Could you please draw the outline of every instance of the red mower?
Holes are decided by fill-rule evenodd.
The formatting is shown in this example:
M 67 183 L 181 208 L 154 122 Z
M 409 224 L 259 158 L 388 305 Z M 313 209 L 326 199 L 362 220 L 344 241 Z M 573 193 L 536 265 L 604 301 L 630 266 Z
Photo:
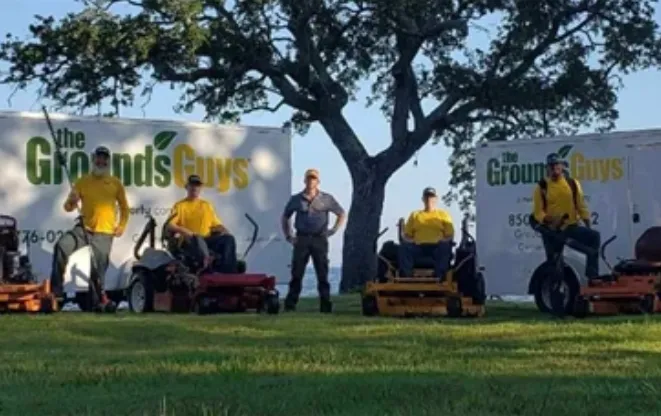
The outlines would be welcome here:
M 265 274 L 247 273 L 245 260 L 240 260 L 237 274 L 227 274 L 204 271 L 202 267 L 186 256 L 179 246 L 181 241 L 166 229 L 171 217 L 163 225 L 161 236 L 161 249 L 155 248 L 155 231 L 158 223 L 150 215 L 148 221 L 134 248 L 134 256 L 136 261 L 132 266 L 132 275 L 127 294 L 129 308 L 132 312 L 141 313 L 156 311 L 161 312 L 195 312 L 199 314 L 230 312 L 244 312 L 248 310 L 277 314 L 280 309 L 279 293 L 276 289 L 276 278 Z M 258 224 L 246 213 L 245 215 L 254 228 L 251 242 L 241 258 L 245 259 L 255 243 L 259 229 Z M 148 238 L 149 246 L 140 254 L 140 250 Z

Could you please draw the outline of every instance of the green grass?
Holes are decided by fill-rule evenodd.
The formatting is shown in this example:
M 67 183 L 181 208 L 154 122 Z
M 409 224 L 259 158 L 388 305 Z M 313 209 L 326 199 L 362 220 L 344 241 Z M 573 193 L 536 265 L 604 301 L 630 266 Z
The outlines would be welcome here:
M 316 301 L 305 301 L 299 313 L 265 317 L 253 314 L 213 316 L 163 315 L 136 316 L 125 312 L 110 316 L 66 312 L 50 316 L 0 316 L 0 415 L 96 415 L 285 415 L 289 416 L 338 415 L 376 416 L 397 415 L 536 415 L 661 415 L 661 319 L 639 316 L 624 318 L 555 321 L 529 308 L 512 305 L 490 305 L 489 317 L 479 320 L 454 320 L 361 318 L 358 297 L 352 296 L 336 301 L 336 313 L 328 317 L 316 313 Z

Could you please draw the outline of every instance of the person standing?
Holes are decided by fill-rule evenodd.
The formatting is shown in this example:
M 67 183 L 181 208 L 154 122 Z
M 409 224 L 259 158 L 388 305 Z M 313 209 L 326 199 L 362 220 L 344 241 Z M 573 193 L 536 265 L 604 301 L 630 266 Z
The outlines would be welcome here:
M 66 233 L 55 243 L 51 276 L 51 285 L 56 296 L 61 297 L 63 289 L 63 277 L 68 259 L 76 250 L 85 246 L 86 241 L 89 241 L 93 255 L 91 274 L 97 277 L 90 280 L 90 286 L 94 284 L 94 290 L 89 290 L 92 296 L 92 308 L 100 312 L 115 312 L 116 306 L 106 295 L 104 288 L 104 277 L 109 265 L 109 258 L 114 238 L 122 236 L 129 220 L 129 209 L 124 186 L 118 178 L 110 175 L 110 150 L 103 146 L 96 148 L 92 156 L 92 172 L 82 176 L 74 183 L 73 188 L 64 204 L 64 211 L 73 212 L 80 205 L 82 222 Z M 116 217 L 117 208 L 119 208 L 119 222 Z
M 328 250 L 328 238 L 335 234 L 343 224 L 346 218 L 345 211 L 332 195 L 319 190 L 319 171 L 315 169 L 308 169 L 305 173 L 304 179 L 305 187 L 303 191 L 292 196 L 285 207 L 282 218 L 282 228 L 287 241 L 293 245 L 291 276 L 288 293 L 285 300 L 285 311 L 294 311 L 300 295 L 302 282 L 309 259 L 312 258 L 313 265 L 317 276 L 320 302 L 320 310 L 323 314 L 332 312 L 332 303 L 330 299 L 330 286 L 328 278 L 329 267 Z M 334 226 L 329 229 L 329 211 L 337 217 Z M 294 225 L 295 235 L 291 229 L 290 218 L 296 213 Z

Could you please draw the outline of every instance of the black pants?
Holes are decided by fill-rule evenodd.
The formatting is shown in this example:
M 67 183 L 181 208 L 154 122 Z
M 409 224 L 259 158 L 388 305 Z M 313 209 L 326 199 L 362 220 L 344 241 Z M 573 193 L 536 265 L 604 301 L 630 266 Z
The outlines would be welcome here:
M 452 252 L 452 246 L 450 242 L 446 241 L 441 241 L 435 244 L 417 244 L 409 242 L 403 242 L 399 247 L 399 269 L 400 277 L 412 277 L 414 268 L 417 262 L 421 259 L 429 259 L 433 266 L 434 270 L 434 276 L 439 279 L 444 279 L 448 269 L 449 271 Z
M 64 275 L 69 257 L 77 250 L 85 246 L 85 231 L 81 226 L 77 226 L 63 235 L 57 242 L 54 247 L 51 277 L 52 290 L 57 296 L 62 295 Z M 93 252 L 93 260 L 91 273 L 97 277 L 99 284 L 99 290 L 104 290 L 104 277 L 109 265 L 109 257 L 113 241 L 113 236 L 109 234 L 86 232 Z
M 323 301 L 328 301 L 330 298 L 330 285 L 328 279 L 329 264 L 328 253 L 328 241 L 327 237 L 319 235 L 298 235 L 296 239 L 293 249 L 291 271 L 291 279 L 289 285 L 289 291 L 285 301 L 286 306 L 294 306 L 298 301 L 302 287 L 302 282 L 309 259 L 312 258 L 313 265 L 317 276 L 319 297 Z
M 571 239 L 591 250 L 588 252 L 583 252 L 586 256 L 586 264 L 585 275 L 589 278 L 594 278 L 599 276 L 598 252 L 601 244 L 600 232 L 586 227 L 574 224 L 569 226 L 564 230 L 559 232 L 554 236 L 552 231 L 542 232 L 542 238 L 547 261 L 553 261 L 555 255 L 563 252 L 566 239 Z
M 236 245 L 235 238 L 229 234 L 213 234 L 205 238 L 197 234 L 183 244 L 182 250 L 198 265 L 202 265 L 205 258 L 210 256 L 213 252 L 214 257 L 214 261 L 212 265 L 212 271 L 219 273 L 237 273 Z

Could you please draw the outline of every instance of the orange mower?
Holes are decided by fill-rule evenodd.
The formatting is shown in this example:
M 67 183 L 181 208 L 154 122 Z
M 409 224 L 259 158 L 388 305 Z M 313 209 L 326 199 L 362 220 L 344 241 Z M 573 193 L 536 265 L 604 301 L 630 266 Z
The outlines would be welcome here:
M 605 257 L 605 248 L 617 238 L 612 237 L 603 244 L 600 251 L 601 257 L 611 270 L 610 274 L 589 281 L 587 285 L 581 287 L 573 309 L 574 316 L 581 318 L 590 315 L 612 315 L 638 313 L 651 314 L 661 312 L 661 263 L 658 251 L 659 247 L 653 246 L 649 248 L 645 247 L 645 240 L 651 236 L 658 238 L 661 234 L 661 227 L 651 227 L 643 233 L 636 243 L 636 259 L 621 260 L 614 267 L 610 266 Z
M 0 215 L 0 260 L 2 264 L 0 271 L 0 313 L 13 312 L 51 313 L 58 310 L 57 299 L 51 291 L 50 280 L 46 279 L 40 284 L 36 279 L 31 266 L 28 255 L 22 255 L 19 250 L 19 233 L 17 227 L 17 222 L 15 218 L 7 215 Z

